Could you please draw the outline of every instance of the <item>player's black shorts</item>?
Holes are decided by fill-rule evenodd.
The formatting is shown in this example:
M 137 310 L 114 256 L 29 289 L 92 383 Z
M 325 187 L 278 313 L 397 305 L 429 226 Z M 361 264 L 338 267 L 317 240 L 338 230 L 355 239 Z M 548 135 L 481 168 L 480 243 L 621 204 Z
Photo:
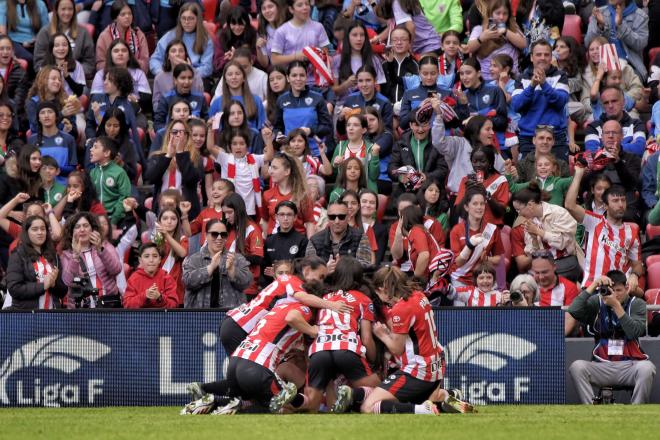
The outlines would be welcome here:
M 378 386 L 386 390 L 396 397 L 400 403 L 409 403 L 420 404 L 429 398 L 432 393 L 441 383 L 441 381 L 429 382 L 418 379 L 400 370 L 391 374 Z
M 247 336 L 247 333 L 230 317 L 226 317 L 221 324 L 219 334 L 221 343 L 227 356 L 231 356 L 236 349 Z
M 263 406 L 268 406 L 273 395 L 277 394 L 281 389 L 274 373 L 265 367 L 252 361 L 236 357 L 231 357 L 229 363 L 227 373 L 227 378 L 232 394 L 239 396 L 245 400 L 251 400 Z
M 307 385 L 318 390 L 324 390 L 330 381 L 334 380 L 341 373 L 351 382 L 361 379 L 372 374 L 372 372 L 365 358 L 360 356 L 353 352 L 348 350 L 328 350 L 315 353 L 310 357 L 307 376 Z

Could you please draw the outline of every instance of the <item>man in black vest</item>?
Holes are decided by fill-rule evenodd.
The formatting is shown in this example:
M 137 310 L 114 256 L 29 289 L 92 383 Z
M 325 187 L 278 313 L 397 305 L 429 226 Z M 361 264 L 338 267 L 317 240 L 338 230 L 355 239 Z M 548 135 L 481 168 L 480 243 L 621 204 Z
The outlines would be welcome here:
M 312 236 L 306 248 L 305 256 L 318 256 L 328 263 L 328 274 L 334 271 L 338 258 L 343 255 L 348 255 L 356 258 L 363 268 L 371 266 L 374 258 L 372 249 L 371 249 L 368 238 L 360 229 L 349 227 L 348 222 L 348 206 L 343 202 L 337 201 L 330 204 L 327 209 L 327 214 L 329 221 L 328 227 Z

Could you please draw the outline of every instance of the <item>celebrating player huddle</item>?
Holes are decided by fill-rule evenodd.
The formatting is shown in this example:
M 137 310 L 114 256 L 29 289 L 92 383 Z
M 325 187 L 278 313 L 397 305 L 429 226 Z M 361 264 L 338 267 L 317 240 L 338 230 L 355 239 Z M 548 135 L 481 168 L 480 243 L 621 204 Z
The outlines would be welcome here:
M 330 412 L 397 413 L 432 414 L 474 412 L 473 406 L 462 400 L 459 390 L 446 391 L 442 385 L 445 369 L 443 349 L 437 338 L 432 308 L 427 298 L 397 267 L 383 267 L 375 273 L 371 282 L 364 279 L 362 267 L 352 257 L 341 257 L 327 287 L 323 284 L 328 269 L 319 257 L 307 257 L 298 263 L 296 274 L 282 274 L 250 302 L 228 312 L 220 330 L 221 341 L 227 353 L 231 353 L 225 380 L 205 384 L 193 383 L 187 387 L 194 400 L 184 407 L 182 414 L 210 414 L 315 412 L 323 409 Z

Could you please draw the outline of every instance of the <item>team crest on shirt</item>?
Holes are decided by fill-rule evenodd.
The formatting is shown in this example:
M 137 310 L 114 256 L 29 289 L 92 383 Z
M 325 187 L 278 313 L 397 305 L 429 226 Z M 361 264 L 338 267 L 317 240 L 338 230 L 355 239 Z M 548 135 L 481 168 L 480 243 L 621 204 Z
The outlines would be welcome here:
M 53 199 L 57 202 L 59 202 L 62 198 L 62 193 L 58 193 L 54 195 Z
M 193 110 L 196 109 L 196 108 L 198 104 L 196 101 L 192 101 L 191 103 L 190 101 L 190 106 Z
M 125 111 L 125 110 L 124 106 L 121 105 L 117 107 L 122 110 L 124 113 Z
M 61 136 L 57 136 L 54 140 L 57 145 L 62 145 L 63 142 L 63 138 Z
M 304 101 L 306 105 L 311 105 L 313 101 L 313 98 L 311 97 L 306 97 Z
M 289 252 L 292 255 L 294 255 L 298 253 L 299 249 L 300 248 L 296 245 L 294 245 L 290 247 Z
M 302 306 L 301 309 L 304 313 L 311 313 L 311 311 L 308 307 L 304 306 Z
M 380 105 L 378 103 L 374 103 L 372 106 L 375 110 L 379 111 L 380 109 Z
M 111 187 L 113 187 L 115 184 L 115 182 L 113 178 L 112 177 L 108 177 L 105 181 L 106 186 Z
M 487 94 L 482 97 L 482 100 L 484 104 L 489 104 L 490 100 L 490 95 Z
M 370 303 L 368 306 L 368 310 L 372 313 L 374 313 L 374 307 L 373 303 Z
M 401 320 L 399 316 L 394 316 L 392 319 L 393 322 L 396 323 L 400 322 L 400 320 Z

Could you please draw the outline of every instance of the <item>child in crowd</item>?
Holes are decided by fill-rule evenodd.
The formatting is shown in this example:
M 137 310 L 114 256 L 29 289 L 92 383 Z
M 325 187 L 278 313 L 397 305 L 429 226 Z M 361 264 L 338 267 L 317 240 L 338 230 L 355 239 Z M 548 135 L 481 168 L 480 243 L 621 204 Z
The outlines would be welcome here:
M 456 288 L 456 293 L 454 299 L 454 306 L 483 307 L 493 307 L 497 306 L 501 303 L 502 293 L 495 288 L 496 270 L 491 264 L 484 262 L 478 266 L 473 271 L 473 286 L 464 286 Z
M 114 161 L 117 153 L 117 147 L 115 141 L 107 137 L 102 136 L 96 139 L 90 150 L 90 162 L 95 165 L 94 169 L 90 172 L 90 177 L 93 183 L 100 201 L 108 214 L 113 225 L 115 225 L 124 217 L 123 200 L 131 195 L 131 185 L 127 174 L 124 169 Z
M 226 179 L 220 179 L 213 181 L 209 195 L 209 206 L 202 210 L 195 219 L 189 222 L 185 209 L 182 209 L 182 226 L 184 234 L 190 237 L 197 234 L 201 233 L 200 240 L 200 244 L 204 243 L 206 238 L 205 225 L 208 221 L 214 219 L 223 220 L 222 203 L 226 196 L 234 192 L 234 184 L 230 181 Z
M 156 244 L 150 242 L 142 245 L 139 251 L 139 268 L 129 277 L 126 290 L 122 300 L 124 308 L 176 308 L 178 304 L 178 300 L 175 281 L 166 271 L 160 268 L 161 258 Z
M 60 167 L 56 160 L 51 156 L 45 155 L 47 156 L 42 156 L 42 165 L 40 170 L 42 182 L 42 186 L 44 190 L 44 201 L 54 207 L 62 198 L 66 190 L 66 187 L 56 179 L 60 172 Z
M 362 161 L 357 157 L 350 157 L 341 163 L 335 187 L 329 197 L 329 204 L 335 201 L 347 190 L 351 190 L 359 193 L 362 188 L 367 188 L 367 182 L 366 173 Z

